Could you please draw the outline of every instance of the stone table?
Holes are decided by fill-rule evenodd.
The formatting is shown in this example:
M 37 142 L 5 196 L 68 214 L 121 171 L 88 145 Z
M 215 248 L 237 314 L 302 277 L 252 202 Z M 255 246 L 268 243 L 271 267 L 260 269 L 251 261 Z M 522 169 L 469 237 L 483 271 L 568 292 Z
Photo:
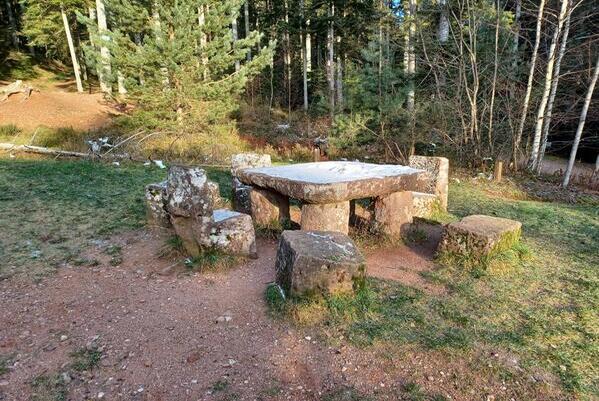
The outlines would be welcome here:
M 330 161 L 244 169 L 237 173 L 238 177 L 244 184 L 252 186 L 251 197 L 252 216 L 257 224 L 268 224 L 277 219 L 282 220 L 289 218 L 289 198 L 297 199 L 302 203 L 301 220 L 301 230 L 312 230 L 335 231 L 347 233 L 350 214 L 350 201 L 366 198 L 375 198 L 375 221 L 384 233 L 398 234 L 403 226 L 412 221 L 412 198 L 411 191 L 422 191 L 427 185 L 425 171 L 401 165 L 380 165 L 360 162 Z

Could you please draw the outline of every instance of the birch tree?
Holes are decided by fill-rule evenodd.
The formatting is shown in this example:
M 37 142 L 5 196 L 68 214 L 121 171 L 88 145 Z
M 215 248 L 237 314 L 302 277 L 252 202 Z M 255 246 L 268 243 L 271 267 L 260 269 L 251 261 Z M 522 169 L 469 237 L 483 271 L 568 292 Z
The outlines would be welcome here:
M 561 6 L 556 27 L 553 35 L 548 54 L 548 58 L 544 83 L 544 88 L 538 108 L 534 134 L 528 166 L 531 170 L 535 169 L 538 161 L 539 149 L 540 148 L 545 112 L 551 91 L 552 83 L 554 76 L 553 72 L 556 58 L 556 50 L 566 16 L 568 7 L 568 0 L 561 0 Z
M 564 25 L 563 35 L 560 42 L 560 47 L 555 64 L 554 72 L 552 82 L 551 91 L 548 102 L 545 116 L 543 124 L 543 132 L 541 141 L 541 145 L 538 158 L 535 169 L 538 175 L 540 172 L 547 145 L 549 131 L 552 119 L 553 107 L 560 78 L 561 63 L 565 53 L 570 30 L 570 23 L 572 11 L 572 0 L 568 0 L 569 8 Z
M 564 188 L 568 186 L 570 181 L 571 176 L 577 153 L 580 141 L 586 120 L 588 110 L 599 74 L 599 56 L 598 54 L 594 70 L 593 75 L 587 91 L 576 132 L 571 150 L 567 167 L 562 185 Z
M 530 67 L 526 91 L 522 107 L 521 116 L 513 144 L 512 155 L 514 169 L 518 169 L 520 147 L 528 112 L 529 105 L 533 84 L 534 75 L 538 53 L 540 43 L 544 9 L 546 0 L 540 0 L 536 23 L 535 41 L 531 56 Z
M 60 10 L 68 45 L 74 73 L 77 87 L 77 91 L 81 93 L 83 92 L 83 88 L 82 84 L 81 77 L 80 67 L 73 41 L 69 22 L 63 6 L 61 4 Z

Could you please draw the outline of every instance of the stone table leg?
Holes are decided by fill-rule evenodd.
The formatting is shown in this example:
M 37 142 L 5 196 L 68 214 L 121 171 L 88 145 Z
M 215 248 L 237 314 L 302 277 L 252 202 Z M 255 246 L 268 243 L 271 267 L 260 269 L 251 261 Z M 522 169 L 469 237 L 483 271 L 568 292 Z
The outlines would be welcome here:
M 301 211 L 301 230 L 309 230 L 332 231 L 348 234 L 348 230 L 350 211 L 350 201 L 327 204 L 303 204 Z
M 251 214 L 255 224 L 267 226 L 277 222 L 283 222 L 290 219 L 289 206 L 289 198 L 279 193 L 269 190 L 252 187 L 250 194 L 250 200 Z
M 375 199 L 375 207 L 374 209 L 375 221 L 377 228 L 387 235 L 397 235 L 403 233 L 413 221 L 413 197 L 412 192 L 408 191 L 398 192 L 386 196 L 382 196 Z

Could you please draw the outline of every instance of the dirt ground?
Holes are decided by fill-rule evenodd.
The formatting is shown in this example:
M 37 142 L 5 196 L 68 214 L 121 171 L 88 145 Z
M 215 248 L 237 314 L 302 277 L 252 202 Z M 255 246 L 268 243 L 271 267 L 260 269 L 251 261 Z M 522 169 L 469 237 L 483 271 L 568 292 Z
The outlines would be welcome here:
M 112 104 L 105 101 L 100 93 L 80 93 L 69 91 L 68 84 L 57 84 L 47 87 L 42 87 L 39 92 L 33 92 L 27 101 L 22 94 L 15 94 L 0 104 L 0 125 L 13 124 L 24 130 L 30 131 L 41 125 L 51 128 L 65 128 L 70 127 L 77 130 L 93 130 L 109 124 L 113 116 L 119 114 Z
M 307 329 L 295 328 L 268 315 L 263 295 L 266 285 L 274 280 L 275 242 L 259 240 L 259 257 L 227 272 L 215 273 L 190 273 L 182 266 L 173 266 L 172 259 L 156 256 L 166 237 L 162 234 L 141 229 L 110 241 L 121 245 L 123 261 L 119 266 L 110 266 L 110 257 L 100 250 L 106 244 L 99 242 L 87 255 L 100 261 L 95 267 L 67 266 L 38 283 L 16 278 L 0 281 L 0 355 L 9 355 L 8 373 L 0 377 L 0 400 L 28 400 L 37 392 L 39 399 L 49 399 L 30 383 L 41 375 L 61 375 L 68 383 L 68 400 L 104 399 L 111 400 L 321 400 L 324 394 L 342 389 L 377 395 L 375 399 L 394 400 L 399 389 L 408 381 L 420 382 L 424 389 L 456 399 L 485 399 L 486 394 L 502 394 L 509 400 L 510 390 L 500 382 L 490 383 L 464 362 L 456 363 L 448 356 L 404 350 L 389 358 L 386 349 L 374 346 L 366 350 L 334 345 Z M 411 270 L 433 269 L 432 255 L 433 241 L 412 248 L 402 245 L 392 251 L 381 249 L 366 255 L 370 274 L 396 279 L 435 292 L 443 290 L 426 283 Z M 74 351 L 96 347 L 102 355 L 99 365 L 89 373 L 73 374 L 69 368 Z M 398 259 L 407 261 L 397 269 Z

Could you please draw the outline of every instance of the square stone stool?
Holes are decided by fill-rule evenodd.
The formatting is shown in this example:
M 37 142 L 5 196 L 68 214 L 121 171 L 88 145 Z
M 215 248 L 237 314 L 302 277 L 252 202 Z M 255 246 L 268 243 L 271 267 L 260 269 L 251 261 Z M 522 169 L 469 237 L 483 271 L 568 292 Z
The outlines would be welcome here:
M 514 220 L 483 215 L 472 215 L 463 218 L 460 222 L 449 223 L 446 228 L 438 249 L 440 253 L 448 252 L 450 253 L 472 257 L 485 257 L 510 248 L 520 240 L 522 223 Z
M 306 294 L 325 293 L 332 293 L 352 291 L 354 282 L 363 280 L 365 276 L 365 265 L 364 258 L 350 238 L 346 235 L 338 232 L 316 231 L 283 231 L 278 246 L 276 262 L 276 281 L 284 290 L 286 295 L 295 296 Z

